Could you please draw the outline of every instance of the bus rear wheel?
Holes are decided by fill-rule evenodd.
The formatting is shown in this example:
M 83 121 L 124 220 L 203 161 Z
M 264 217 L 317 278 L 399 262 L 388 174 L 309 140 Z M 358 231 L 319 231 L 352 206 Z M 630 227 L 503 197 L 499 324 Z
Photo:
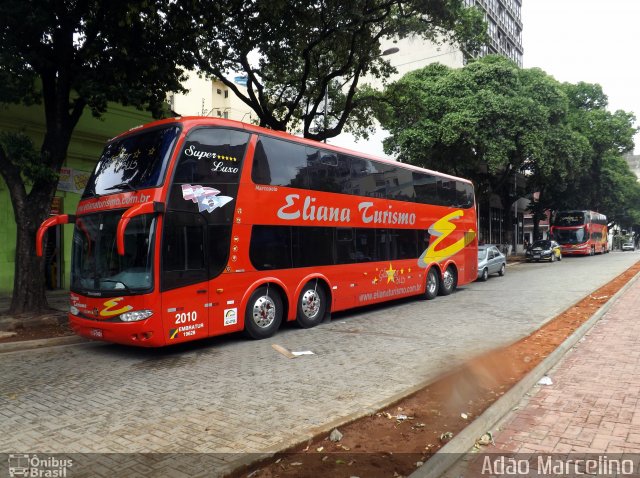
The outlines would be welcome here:
M 436 267 L 432 267 L 428 272 L 426 280 L 426 284 L 425 297 L 427 300 L 431 300 L 435 298 L 438 294 L 440 286 L 440 282 L 439 275 L 436 269 Z
M 254 291 L 248 301 L 245 313 L 245 331 L 248 336 L 254 339 L 261 339 L 273 336 L 280 326 L 283 316 L 283 304 L 279 293 L 273 289 L 269 290 L 269 286 L 261 286 Z
M 326 294 L 322 285 L 316 280 L 306 284 L 300 293 L 298 300 L 296 321 L 302 328 L 310 328 L 315 326 L 322 322 L 327 308 L 327 301 Z
M 456 271 L 454 267 L 450 265 L 445 271 L 443 276 L 443 280 L 438 294 L 445 296 L 450 294 L 456 289 L 457 283 L 457 275 Z

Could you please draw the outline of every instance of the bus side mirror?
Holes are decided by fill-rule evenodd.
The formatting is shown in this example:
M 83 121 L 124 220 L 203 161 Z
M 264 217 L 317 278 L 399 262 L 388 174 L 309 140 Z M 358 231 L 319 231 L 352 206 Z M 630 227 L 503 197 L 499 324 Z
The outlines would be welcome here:
M 125 256 L 125 251 L 124 236 L 126 228 L 130 220 L 135 217 L 146 214 L 159 213 L 164 213 L 164 204 L 159 202 L 153 201 L 155 202 L 148 202 L 133 206 L 124 212 L 118 223 L 116 237 L 117 251 L 120 256 Z
M 71 223 L 75 223 L 76 219 L 74 215 L 62 214 L 64 215 L 59 215 L 53 216 L 45 220 L 40 226 L 37 232 L 36 237 L 36 253 L 38 257 L 42 257 L 43 253 L 43 242 L 44 236 L 46 232 L 50 227 L 63 224 Z

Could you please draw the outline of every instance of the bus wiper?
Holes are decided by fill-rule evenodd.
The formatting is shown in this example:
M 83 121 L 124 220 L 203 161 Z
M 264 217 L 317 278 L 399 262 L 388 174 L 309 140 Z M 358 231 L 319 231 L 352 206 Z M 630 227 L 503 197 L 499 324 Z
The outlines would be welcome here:
M 89 190 L 84 192 L 83 197 L 84 199 L 95 198 L 99 198 L 101 195 L 95 192 L 95 186 Z
M 121 183 L 104 189 L 106 190 L 123 189 L 127 189 L 134 192 L 135 188 L 128 182 L 123 182 Z
M 100 279 L 101 282 L 106 282 L 115 283 L 116 285 L 121 284 L 123 288 L 114 287 L 113 291 L 114 290 L 123 290 L 127 292 L 127 293 L 131 293 L 131 291 L 127 285 L 124 282 L 116 280 L 110 279 Z

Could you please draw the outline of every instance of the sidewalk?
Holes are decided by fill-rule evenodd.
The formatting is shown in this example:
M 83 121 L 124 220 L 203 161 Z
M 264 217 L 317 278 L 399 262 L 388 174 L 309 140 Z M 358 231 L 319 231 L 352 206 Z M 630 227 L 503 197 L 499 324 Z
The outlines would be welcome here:
M 69 290 L 58 289 L 56 290 L 46 291 L 46 296 L 50 307 L 62 311 L 68 311 L 69 303 Z M 6 315 L 12 298 L 10 294 L 2 293 L 0 296 L 0 317 Z
M 69 290 L 58 289 L 60 290 L 47 291 L 46 295 L 49 307 L 52 309 L 51 313 L 47 313 L 31 316 L 22 316 L 18 318 L 8 315 L 8 310 L 10 306 L 11 296 L 7 294 L 0 294 L 0 331 L 7 331 L 14 330 L 16 326 L 28 328 L 37 327 L 44 325 L 50 325 L 56 323 L 61 323 L 67 320 L 65 315 L 59 313 L 69 311 Z
M 491 463 L 501 456 L 531 460 L 530 476 L 543 475 L 531 455 L 549 455 L 555 459 L 575 459 L 586 456 L 592 459 L 619 460 L 624 454 L 633 453 L 634 471 L 633 476 L 639 476 L 640 424 L 640 280 L 636 280 L 611 308 L 547 375 L 553 381 L 551 385 L 537 385 L 523 398 L 518 406 L 498 423 L 493 434 L 495 446 L 482 447 L 482 455 L 470 454 L 446 473 L 446 477 L 497 475 L 495 469 L 487 469 L 486 455 L 491 454 Z

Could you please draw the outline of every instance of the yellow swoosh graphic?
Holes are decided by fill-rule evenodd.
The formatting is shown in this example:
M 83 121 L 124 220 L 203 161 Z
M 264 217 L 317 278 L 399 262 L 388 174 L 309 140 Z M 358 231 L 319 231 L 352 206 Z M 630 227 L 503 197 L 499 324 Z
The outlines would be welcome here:
M 418 265 L 422 268 L 426 268 L 431 262 L 440 262 L 454 255 L 473 241 L 477 234 L 472 230 L 465 232 L 463 238 L 451 245 L 439 250 L 435 248 L 451 234 L 456 230 L 456 225 L 450 221 L 458 219 L 464 215 L 463 210 L 457 210 L 443 217 L 430 226 L 428 230 L 431 235 L 437 238 L 423 253 L 418 260 Z
M 109 317 L 121 314 L 130 310 L 134 307 L 127 305 L 116 310 L 111 310 L 112 308 L 117 306 L 125 297 L 119 297 L 117 298 L 111 299 L 107 301 L 102 305 L 107 306 L 100 311 L 100 316 L 105 317 Z

